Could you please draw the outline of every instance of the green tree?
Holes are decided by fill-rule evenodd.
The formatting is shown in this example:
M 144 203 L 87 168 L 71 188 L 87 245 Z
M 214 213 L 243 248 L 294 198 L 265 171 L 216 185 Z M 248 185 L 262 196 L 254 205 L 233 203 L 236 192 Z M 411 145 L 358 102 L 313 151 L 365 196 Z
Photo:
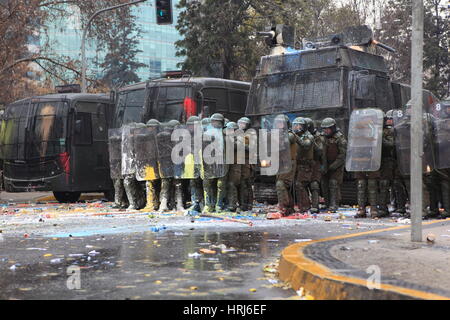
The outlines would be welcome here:
M 117 13 L 116 23 L 111 25 L 111 27 L 107 30 L 108 34 L 99 41 L 98 50 L 101 51 L 105 48 L 107 53 L 103 60 L 99 65 L 103 71 L 103 76 L 101 80 L 104 84 L 110 88 L 116 88 L 125 85 L 138 82 L 141 80 L 135 72 L 140 68 L 148 66 L 136 60 L 137 54 L 143 51 L 137 48 L 139 43 L 138 39 L 140 32 L 136 25 L 134 16 L 129 16 L 121 19 Z
M 449 49 L 450 37 L 450 23 L 445 17 L 440 6 L 444 2 L 437 0 L 426 0 L 425 5 L 424 28 L 424 80 L 425 88 L 436 94 L 439 98 L 443 98 L 449 94 L 450 72 L 450 53 Z M 380 39 L 383 42 L 397 49 L 397 53 L 386 56 L 391 70 L 391 77 L 395 80 L 410 84 L 411 64 L 412 9 L 410 0 L 389 0 L 382 16 L 382 29 Z

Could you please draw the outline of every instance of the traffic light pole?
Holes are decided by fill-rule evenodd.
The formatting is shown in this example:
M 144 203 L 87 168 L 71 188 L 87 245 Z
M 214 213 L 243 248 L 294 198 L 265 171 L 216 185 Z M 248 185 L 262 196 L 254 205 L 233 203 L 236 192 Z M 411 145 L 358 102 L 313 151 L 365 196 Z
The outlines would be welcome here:
M 82 93 L 86 93 L 87 91 L 86 76 L 87 65 L 86 58 L 86 50 L 85 46 L 87 34 L 90 26 L 93 20 L 99 15 L 105 12 L 121 8 L 127 6 L 129 6 L 141 3 L 146 1 L 148 0 L 138 0 L 132 2 L 118 5 L 109 7 L 104 9 L 102 9 L 94 13 L 90 18 L 88 22 L 83 30 L 83 33 L 81 45 L 81 52 L 82 74 L 82 80 L 81 78 L 82 84 L 81 89 Z
M 413 242 L 422 242 L 422 226 L 423 204 L 423 166 L 422 168 L 423 156 L 423 59 L 424 27 L 424 9 L 423 0 L 412 0 L 412 18 L 413 22 L 412 31 L 412 62 L 411 66 L 412 88 L 412 101 L 411 134 L 411 193 L 410 197 L 411 207 L 411 238 Z

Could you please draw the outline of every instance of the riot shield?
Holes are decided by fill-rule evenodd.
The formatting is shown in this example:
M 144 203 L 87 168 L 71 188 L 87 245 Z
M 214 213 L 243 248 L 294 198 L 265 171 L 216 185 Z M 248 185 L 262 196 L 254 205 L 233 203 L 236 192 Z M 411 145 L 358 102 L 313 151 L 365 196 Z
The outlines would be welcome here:
M 405 176 L 409 176 L 411 167 L 411 116 L 402 110 L 396 110 L 394 113 L 394 124 L 395 140 L 397 155 L 397 162 L 401 174 Z M 423 164 L 423 173 L 430 172 L 435 169 L 432 139 L 432 130 L 431 115 L 428 114 L 424 114 L 422 123 L 423 125 L 423 145 L 424 149 Z
M 274 176 L 289 173 L 293 167 L 291 155 L 291 148 L 289 138 L 289 132 L 287 123 L 284 115 L 272 115 L 263 117 L 261 124 L 261 133 L 259 147 L 261 175 L 266 176 Z
M 371 172 L 378 171 L 381 167 L 382 145 L 383 134 L 384 116 L 383 112 L 378 109 L 363 109 L 359 110 L 356 110 L 352 113 L 349 126 L 349 139 L 347 151 L 346 168 L 347 172 Z
M 202 163 L 202 135 L 203 133 L 201 125 L 195 125 L 189 126 L 183 125 L 178 128 L 180 132 L 177 136 L 183 139 L 183 152 L 181 162 L 180 160 L 181 165 L 175 169 L 176 175 L 183 179 L 197 179 L 201 177 Z
M 443 116 L 445 117 L 440 116 L 440 117 L 434 119 L 434 135 L 435 151 L 436 169 L 446 169 L 450 168 L 450 117 Z
M 122 163 L 122 129 L 110 129 L 108 133 L 109 135 L 109 149 L 110 171 L 110 175 L 112 179 L 122 179 L 122 171 L 121 167 Z
M 202 161 L 203 165 L 202 176 L 203 179 L 207 179 L 222 178 L 226 176 L 228 170 L 228 166 L 226 164 L 225 141 L 223 132 L 223 128 L 216 128 L 211 125 L 209 125 L 204 128 L 203 139 L 203 146 Z
M 132 135 L 135 128 L 136 128 L 134 124 L 130 124 L 122 127 L 122 175 L 135 175 L 136 171 L 135 153 L 134 150 L 133 137 Z
M 160 131 L 157 135 L 157 150 L 159 170 L 160 177 L 164 179 L 172 178 L 175 176 L 174 171 L 174 164 L 172 160 L 172 152 L 173 148 L 172 135 L 173 130 L 169 129 L 167 124 L 163 124 Z
M 144 128 L 138 128 L 134 129 L 133 137 L 134 147 L 136 158 L 136 179 L 139 181 L 152 181 L 156 180 L 160 178 L 158 164 L 157 147 L 157 143 L 156 139 L 158 132 L 158 127 L 146 127 Z

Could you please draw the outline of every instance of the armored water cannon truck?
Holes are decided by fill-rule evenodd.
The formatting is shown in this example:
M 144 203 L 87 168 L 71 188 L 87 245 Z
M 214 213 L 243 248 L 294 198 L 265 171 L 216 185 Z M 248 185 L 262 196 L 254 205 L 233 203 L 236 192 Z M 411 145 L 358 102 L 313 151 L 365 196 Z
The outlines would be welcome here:
M 280 55 L 273 51 L 271 55 L 262 57 L 257 73 L 252 82 L 246 112 L 246 116 L 252 119 L 254 128 L 262 128 L 266 118 L 278 114 L 286 114 L 291 121 L 297 117 L 307 117 L 314 120 L 316 127 L 320 126 L 322 120 L 329 117 L 336 119 L 338 125 L 344 134 L 348 136 L 348 125 L 352 111 L 361 108 L 377 108 L 385 112 L 392 109 L 403 109 L 412 96 L 410 86 L 391 81 L 387 64 L 383 56 L 376 54 L 375 47 L 380 47 L 392 52 L 396 50 L 374 40 L 372 30 L 366 26 L 349 27 L 340 33 L 316 39 L 304 39 L 302 50 L 284 50 Z M 347 176 L 342 194 L 344 203 L 355 204 L 356 187 L 353 179 Z M 257 183 L 255 194 L 258 200 L 266 201 L 271 197 L 276 201 L 275 193 L 266 191 L 274 188 L 272 183 L 268 188 L 262 188 Z M 424 109 L 431 113 L 438 100 L 430 91 L 424 91 Z M 278 46 L 287 47 L 282 43 L 277 43 Z M 278 38 L 284 38 L 279 33 Z

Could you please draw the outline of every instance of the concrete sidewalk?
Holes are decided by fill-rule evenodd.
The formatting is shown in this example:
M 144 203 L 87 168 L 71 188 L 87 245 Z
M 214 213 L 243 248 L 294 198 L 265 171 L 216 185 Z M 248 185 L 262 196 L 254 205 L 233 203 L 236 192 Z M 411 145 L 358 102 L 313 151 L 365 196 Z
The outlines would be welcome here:
M 296 244 L 286 248 L 283 252 L 279 270 L 281 279 L 290 283 L 295 290 L 304 290 L 317 299 L 329 299 L 333 300 L 350 299 L 450 299 L 450 224 L 450 220 L 442 220 L 424 223 L 424 243 L 411 243 L 410 238 L 410 226 L 392 228 Z M 381 285 L 374 289 L 369 289 L 377 279 L 381 280 Z M 429 235 L 431 240 L 436 239 L 431 242 L 426 240 Z

